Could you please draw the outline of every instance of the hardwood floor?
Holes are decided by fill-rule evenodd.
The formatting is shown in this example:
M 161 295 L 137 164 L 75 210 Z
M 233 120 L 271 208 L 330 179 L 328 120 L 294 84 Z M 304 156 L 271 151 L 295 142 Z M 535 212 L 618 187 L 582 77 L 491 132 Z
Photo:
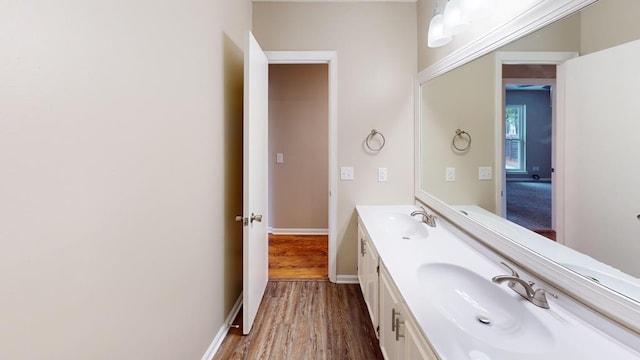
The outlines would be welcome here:
M 269 279 L 328 279 L 328 235 L 279 235 L 269 234 Z
M 358 284 L 334 284 L 327 281 L 269 281 L 252 330 L 249 335 L 243 336 L 240 329 L 231 329 L 213 360 L 245 359 L 249 360 L 260 359 L 304 360 L 308 359 L 347 360 L 374 360 L 383 358 Z M 242 324 L 241 319 L 236 319 L 235 324 Z

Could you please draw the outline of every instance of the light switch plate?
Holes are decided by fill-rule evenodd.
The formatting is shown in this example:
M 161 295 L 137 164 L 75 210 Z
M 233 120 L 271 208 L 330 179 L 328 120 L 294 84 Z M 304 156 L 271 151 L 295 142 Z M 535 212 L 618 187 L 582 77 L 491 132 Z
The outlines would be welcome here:
M 276 156 L 276 163 L 280 164 L 284 163 L 284 158 L 283 153 L 277 153 Z
M 479 180 L 491 180 L 492 178 L 492 168 L 490 167 L 479 167 Z
M 353 180 L 354 178 L 354 171 L 353 167 L 341 167 L 340 170 L 340 179 L 343 180 Z
M 456 167 L 447 167 L 445 170 L 445 180 L 448 182 L 452 182 L 456 181 L 455 168 Z
M 378 168 L 378 182 L 386 182 L 388 178 L 387 175 L 387 168 Z

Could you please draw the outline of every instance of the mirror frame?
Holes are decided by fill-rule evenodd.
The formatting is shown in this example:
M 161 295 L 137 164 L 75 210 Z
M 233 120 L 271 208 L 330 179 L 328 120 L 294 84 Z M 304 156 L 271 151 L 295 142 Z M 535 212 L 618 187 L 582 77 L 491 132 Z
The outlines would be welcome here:
M 420 139 L 421 129 L 421 85 L 428 81 L 537 30 L 547 25 L 584 8 L 598 0 L 543 0 L 514 20 L 463 46 L 417 74 L 415 85 L 415 122 L 414 126 L 415 158 L 415 171 L 414 194 L 417 201 L 423 203 L 441 216 L 445 217 L 452 223 L 470 233 L 480 242 L 494 251 L 504 256 L 558 288 L 574 299 L 635 332 L 640 334 L 640 303 L 603 286 L 599 285 L 494 231 L 469 218 L 421 188 L 422 162 L 422 155 Z

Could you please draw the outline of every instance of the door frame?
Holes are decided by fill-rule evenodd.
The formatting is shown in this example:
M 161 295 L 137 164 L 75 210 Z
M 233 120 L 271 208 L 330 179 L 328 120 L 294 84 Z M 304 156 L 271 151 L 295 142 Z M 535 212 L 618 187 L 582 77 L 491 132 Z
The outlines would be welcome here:
M 328 187 L 329 191 L 328 222 L 328 275 L 331 282 L 337 282 L 337 198 L 338 194 L 337 189 L 338 180 L 337 175 L 337 166 L 338 162 L 337 155 L 337 88 L 338 84 L 337 69 L 337 52 L 333 51 L 264 51 L 270 64 L 328 64 L 328 87 L 329 91 L 328 98 L 328 168 Z
M 563 79 L 562 69 L 558 66 L 568 60 L 579 56 L 579 52 L 540 52 L 536 51 L 516 52 L 496 52 L 495 59 L 495 122 L 495 168 L 502 171 L 495 171 L 496 176 L 495 183 L 495 194 L 496 214 L 504 217 L 506 209 L 504 190 L 506 186 L 506 178 L 504 168 L 504 117 L 505 95 L 502 76 L 502 64 L 517 65 L 533 64 L 556 65 L 557 70 L 555 91 L 552 96 L 553 107 L 552 116 L 552 166 L 555 170 L 552 174 L 552 191 L 553 197 L 552 202 L 552 221 L 553 227 L 556 232 L 556 241 L 560 243 L 564 242 L 564 183 L 563 166 L 564 152 L 562 146 L 557 145 L 563 143 L 564 133 L 564 123 L 563 104 L 564 100 L 562 83 Z

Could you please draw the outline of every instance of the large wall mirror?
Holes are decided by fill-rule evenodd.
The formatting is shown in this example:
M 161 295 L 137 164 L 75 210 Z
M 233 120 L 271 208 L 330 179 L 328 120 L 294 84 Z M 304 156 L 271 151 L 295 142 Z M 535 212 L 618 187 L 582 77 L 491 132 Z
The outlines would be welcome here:
M 621 319 L 640 312 L 640 195 L 637 140 L 640 136 L 637 101 L 640 97 L 640 70 L 640 25 L 632 15 L 640 13 L 640 2 L 633 0 L 598 0 L 592 5 L 519 39 L 444 73 L 422 79 L 418 90 L 416 197 L 459 223 L 487 229 L 486 243 L 504 253 L 530 258 L 523 262 L 551 279 L 569 292 L 638 331 L 640 320 Z M 502 243 L 491 236 L 496 233 L 506 240 Z

